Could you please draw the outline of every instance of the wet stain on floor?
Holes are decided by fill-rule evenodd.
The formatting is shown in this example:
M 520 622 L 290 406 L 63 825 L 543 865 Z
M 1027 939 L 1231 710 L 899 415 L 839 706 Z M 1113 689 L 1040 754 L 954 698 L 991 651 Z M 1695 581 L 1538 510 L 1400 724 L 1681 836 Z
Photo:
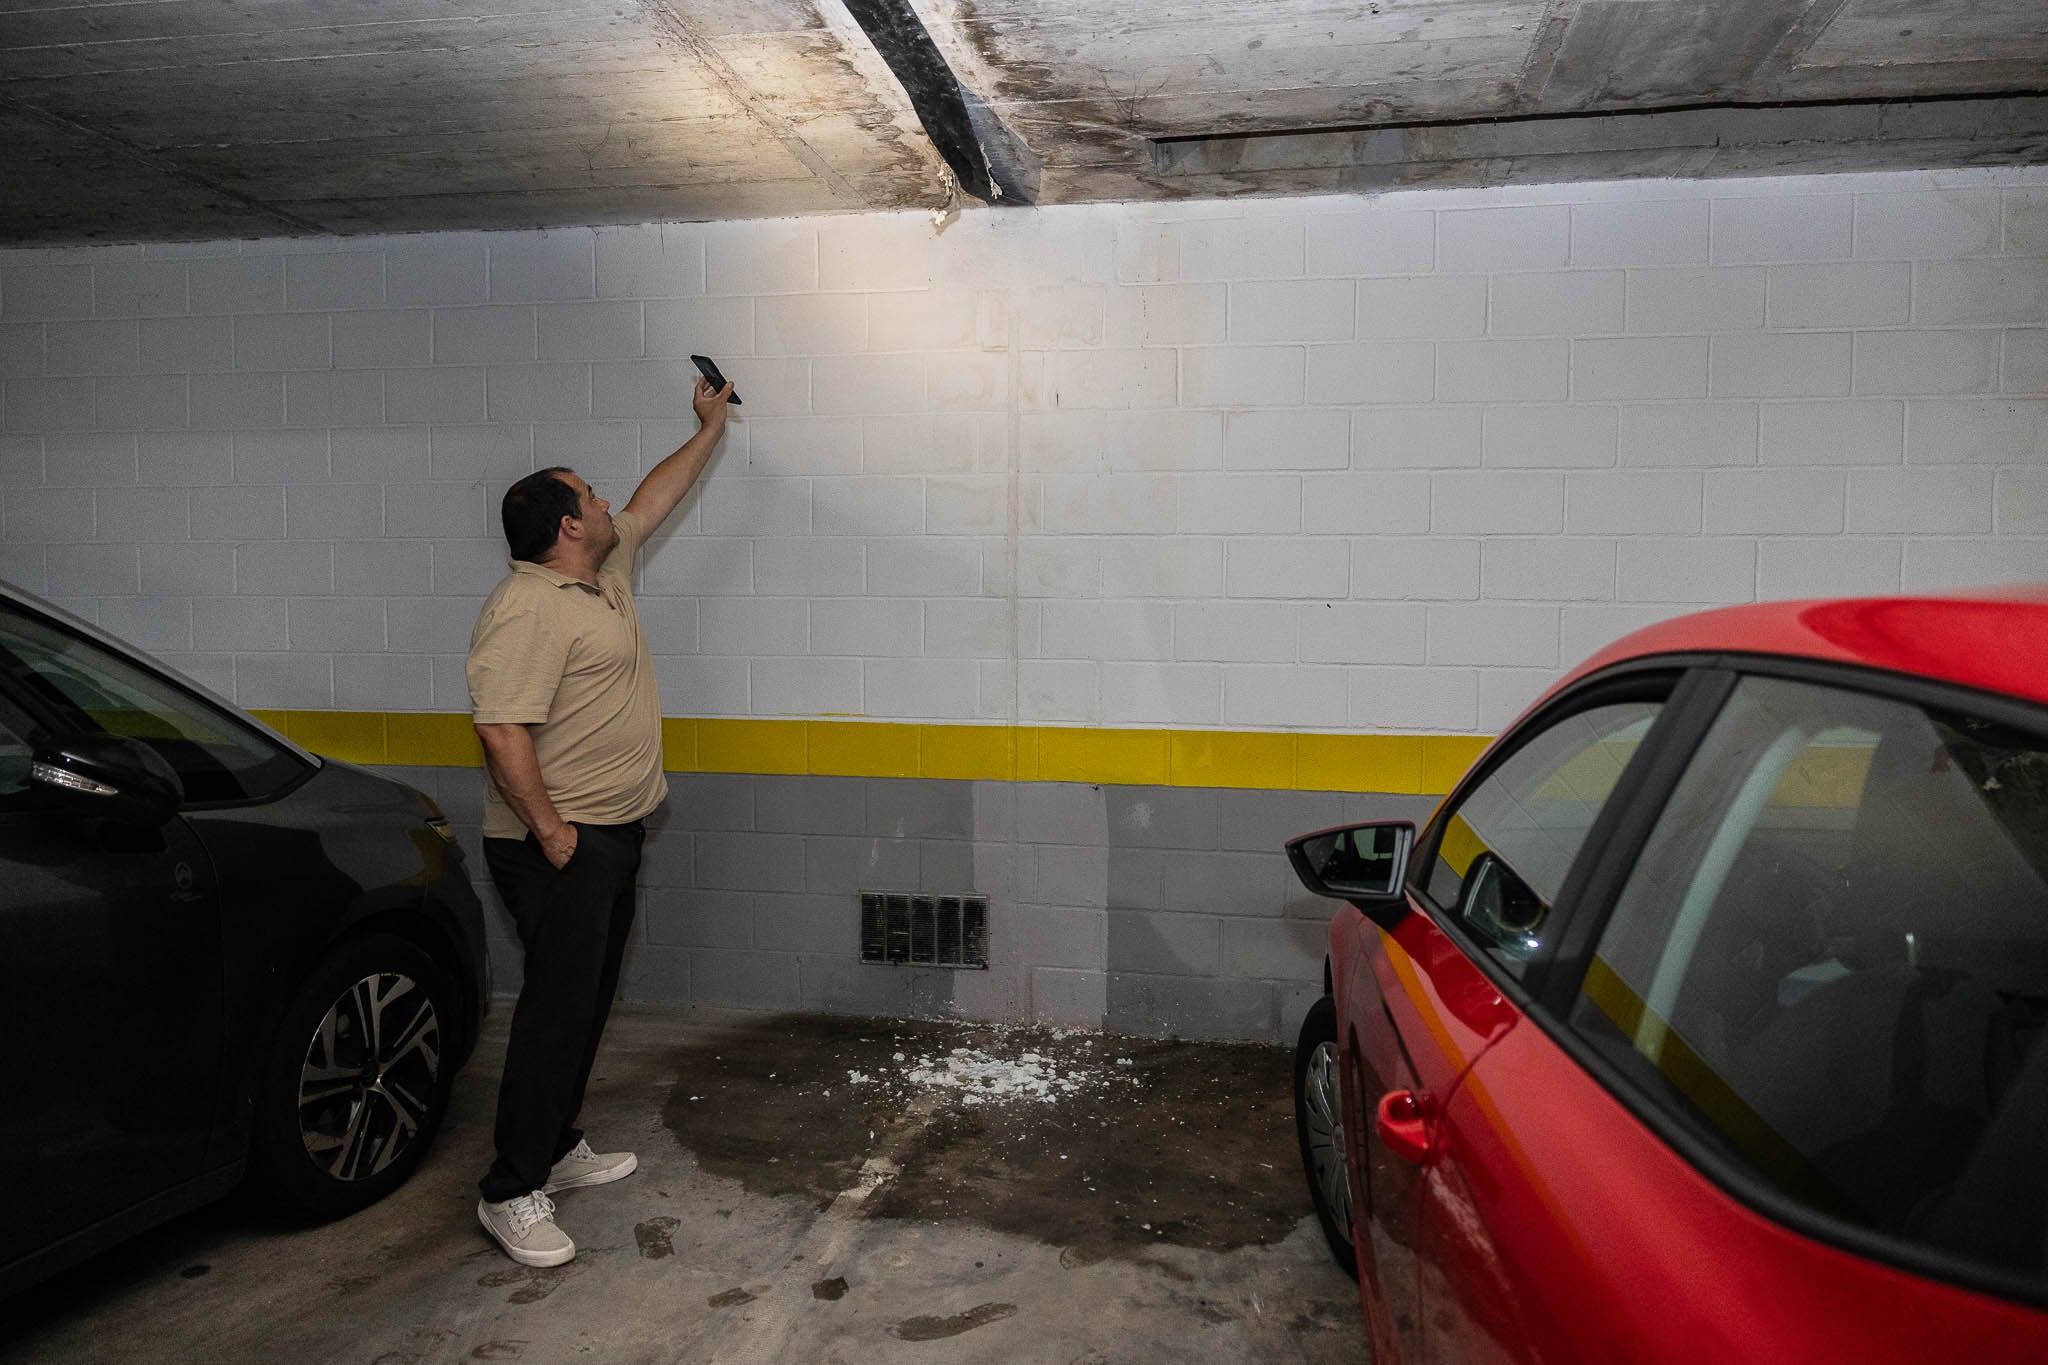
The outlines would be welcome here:
M 753 1301 L 756 1296 L 744 1288 L 735 1287 L 707 1298 L 708 1306 L 716 1308 L 736 1306 Z
M 1112 1256 L 1136 1259 L 1162 1243 L 1214 1251 L 1280 1241 L 1311 1211 L 1295 1150 L 1289 1057 L 1277 1047 L 1130 1038 L 1089 1032 L 929 1021 L 776 1017 L 723 1029 L 672 1055 L 676 1078 L 663 1122 L 710 1173 L 739 1180 L 754 1194 L 807 1196 L 821 1209 L 860 1184 L 870 1158 L 885 1150 L 896 1169 L 865 1201 L 868 1215 L 907 1220 L 969 1221 L 1063 1247 L 1062 1260 L 1078 1266 Z M 1110 1079 L 1082 1096 L 962 1104 L 958 1098 L 895 1082 L 917 1058 L 945 1055 L 957 1047 L 1013 1057 L 1031 1052 Z M 856 1071 L 873 1083 L 850 1083 Z
M 907 1319 L 897 1324 L 891 1333 L 903 1341 L 920 1342 L 948 1338 L 1012 1316 L 1017 1312 L 1016 1305 L 1008 1303 L 985 1303 L 962 1313 L 948 1317 L 920 1316 Z
M 477 1279 L 478 1287 L 491 1288 L 518 1286 L 506 1299 L 509 1304 L 523 1305 L 540 1302 L 554 1292 L 563 1281 L 567 1272 L 560 1268 L 534 1268 L 515 1265 L 490 1271 Z
M 372 1358 L 369 1365 L 417 1365 L 434 1355 L 444 1351 L 451 1337 L 450 1333 L 441 1329 L 418 1327 L 406 1329 L 404 1343 L 395 1349 L 384 1352 Z
M 848 1291 L 848 1284 L 844 1277 L 834 1277 L 813 1282 L 811 1292 L 814 1298 L 825 1301 L 836 1301 L 843 1298 Z
M 633 1230 L 640 1257 L 653 1260 L 666 1258 L 673 1253 L 673 1236 L 680 1220 L 671 1216 L 659 1216 L 637 1224 Z

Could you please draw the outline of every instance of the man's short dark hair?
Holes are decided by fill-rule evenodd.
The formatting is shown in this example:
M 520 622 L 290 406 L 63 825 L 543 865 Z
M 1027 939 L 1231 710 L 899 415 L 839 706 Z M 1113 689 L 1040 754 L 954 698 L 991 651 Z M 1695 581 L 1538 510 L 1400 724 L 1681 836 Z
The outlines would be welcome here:
M 501 519 L 512 559 L 537 562 L 552 549 L 558 537 L 562 518 L 581 514 L 579 491 L 557 475 L 572 473 L 567 467 L 555 466 L 539 470 L 518 480 L 507 490 L 501 505 Z

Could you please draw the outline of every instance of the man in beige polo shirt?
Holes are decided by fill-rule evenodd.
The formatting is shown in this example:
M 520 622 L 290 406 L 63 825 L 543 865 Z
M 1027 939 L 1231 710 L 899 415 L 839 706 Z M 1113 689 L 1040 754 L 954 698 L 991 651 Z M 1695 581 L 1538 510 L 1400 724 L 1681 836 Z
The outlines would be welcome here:
M 479 1220 L 515 1262 L 553 1266 L 574 1258 L 575 1244 L 556 1226 L 550 1193 L 622 1179 L 638 1165 L 632 1152 L 594 1153 L 575 1124 L 617 983 L 634 904 L 646 816 L 665 798 L 658 688 L 631 586 L 635 554 L 696 481 L 725 430 L 730 389 L 698 380 L 692 397 L 700 431 L 647 474 L 617 517 L 580 476 L 558 466 L 524 477 L 507 490 L 501 509 L 511 569 L 485 602 L 470 643 L 467 678 L 487 768 L 484 857 L 525 949 L 524 980 L 511 1026 L 495 1124 L 496 1159 L 480 1184 Z

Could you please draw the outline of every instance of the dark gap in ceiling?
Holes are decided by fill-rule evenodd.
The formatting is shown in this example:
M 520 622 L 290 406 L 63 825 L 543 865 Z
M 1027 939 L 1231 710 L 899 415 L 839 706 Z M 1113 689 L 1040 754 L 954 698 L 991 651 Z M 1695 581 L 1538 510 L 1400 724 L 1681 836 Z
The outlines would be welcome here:
M 996 122 L 983 103 L 964 90 L 932 38 L 906 0 L 845 0 L 846 6 L 906 92 L 926 132 L 950 168 L 962 192 L 985 203 L 1021 205 L 1034 201 L 1036 176 L 1027 167 L 1007 165 L 1013 158 L 992 156 L 978 132 Z
M 1500 116 L 1475 119 L 1402 120 L 1271 128 L 1232 132 L 1161 135 L 1148 139 L 1154 146 L 1415 129 L 1485 127 L 1523 125 L 1554 125 L 1630 117 L 1726 110 L 1763 111 L 1779 110 L 1900 108 L 2004 100 L 2028 100 L 2048 98 L 2048 89 L 2016 90 L 1862 100 L 1760 101 L 1706 101 L 1616 109 Z
M 1543 158 L 1561 179 L 1602 178 L 1617 174 L 1613 154 L 1684 153 L 1680 163 L 1647 161 L 1649 175 L 1709 176 L 1753 171 L 1773 148 L 1806 147 L 1802 163 L 1813 169 L 1911 169 L 1963 154 L 1957 165 L 2037 161 L 2048 132 L 2048 90 L 1999 94 L 1857 101 L 1688 104 L 1655 109 L 1346 125 L 1209 135 L 1175 135 L 1147 140 L 1156 172 L 1175 176 L 1242 175 L 1315 169 L 1438 165 Z M 1582 163 L 1585 175 L 1573 174 L 1573 162 Z

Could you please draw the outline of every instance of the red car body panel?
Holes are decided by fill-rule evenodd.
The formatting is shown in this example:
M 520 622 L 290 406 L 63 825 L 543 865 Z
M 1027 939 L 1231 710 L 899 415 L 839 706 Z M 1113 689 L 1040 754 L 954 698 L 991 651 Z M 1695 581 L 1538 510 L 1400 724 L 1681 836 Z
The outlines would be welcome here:
M 1729 1361 L 2048 1360 L 2048 1313 L 1867 1259 L 1776 1222 L 1708 1179 L 1631 1112 L 1504 995 L 1410 896 L 1410 912 L 1387 931 L 1349 905 L 1336 912 L 1329 934 L 1362 1301 L 1375 1365 L 1428 1361 Z M 1637 631 L 1577 668 L 1546 697 L 1619 662 L 1655 655 L 1775 655 L 1878 669 L 2048 704 L 2048 588 L 1989 595 L 1767 604 L 1700 613 Z M 1378 1099 L 1393 1088 L 1412 1088 L 1421 1102 L 1432 1150 L 1419 1167 L 1395 1157 L 1373 1130 Z
M 1697 613 L 1653 625 L 1617 641 L 1579 666 L 1553 692 L 1616 662 L 1653 653 L 1732 652 L 1786 656 L 1875 668 L 2048 703 L 2048 588 L 1937 598 L 1883 598 L 1767 603 Z
M 1704 1177 L 1631 1114 L 1537 1027 L 1523 1026 L 1506 1033 L 1472 1068 L 1451 1099 L 1452 1155 L 1465 1172 L 1505 1173 L 1507 1178 L 1471 1183 L 1476 1220 L 1470 1244 L 1455 1244 L 1467 1273 L 1449 1277 L 1452 1301 L 1444 1306 L 1468 1338 L 1483 1337 L 1499 1348 L 1498 1359 L 1567 1362 L 1725 1361 L 1790 1362 L 1923 1360 L 2016 1361 L 2048 1359 L 2048 1314 L 1874 1262 L 1794 1232 L 1746 1206 Z M 1501 1267 L 1492 1283 L 1469 1267 L 1489 1264 Z M 1460 1350 L 1436 1358 L 1473 1359 Z
M 1345 1064 L 1346 1133 L 1370 1132 L 1376 1098 L 1390 1089 L 1407 1089 L 1422 1097 L 1449 1096 L 1466 1069 L 1519 1015 L 1455 944 L 1423 914 L 1408 914 L 1389 934 L 1355 911 L 1332 920 L 1332 956 L 1339 1019 L 1348 1019 L 1346 1000 L 1378 1000 L 1386 1013 L 1351 1030 L 1339 1053 Z M 1367 1182 L 1356 1167 L 1363 1154 L 1355 1141 L 1347 1157 L 1354 1188 L 1386 1193 L 1372 1240 L 1353 1236 L 1361 1261 L 1361 1284 L 1371 1278 L 1382 1286 L 1382 1304 L 1365 1294 L 1376 1359 L 1400 1359 L 1396 1339 L 1413 1334 L 1421 1311 L 1418 1253 L 1422 1227 L 1407 1213 L 1426 1192 L 1410 1188 L 1419 1177 L 1414 1168 L 1379 1149 L 1380 1164 Z

